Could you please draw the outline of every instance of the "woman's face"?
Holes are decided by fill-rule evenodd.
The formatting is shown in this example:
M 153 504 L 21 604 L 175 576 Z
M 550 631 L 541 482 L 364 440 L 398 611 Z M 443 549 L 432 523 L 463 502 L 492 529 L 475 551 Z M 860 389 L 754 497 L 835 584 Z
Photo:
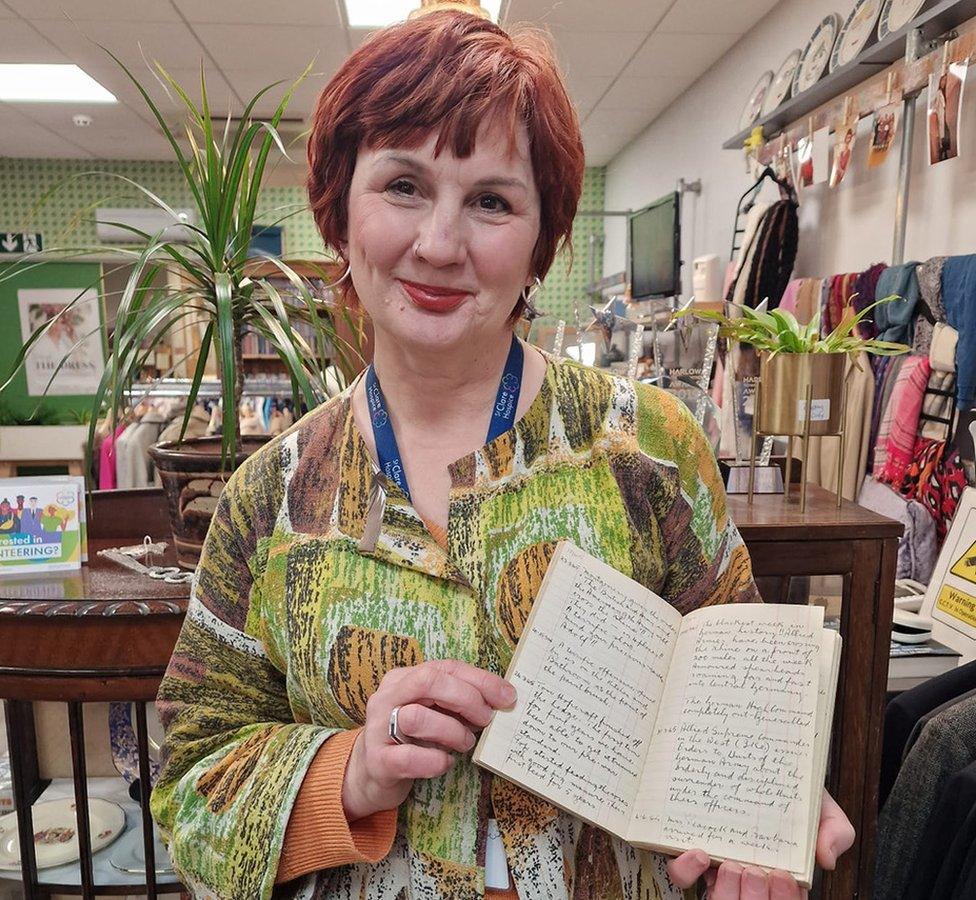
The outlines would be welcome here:
M 419 148 L 360 149 L 350 187 L 347 240 L 344 246 L 358 298 L 371 317 L 376 333 L 415 349 L 448 348 L 503 332 L 521 291 L 535 280 L 530 264 L 540 225 L 540 202 L 532 170 L 527 132 L 521 127 L 512 148 L 504 130 L 489 127 L 479 131 L 474 153 L 460 160 L 447 149 L 434 158 L 435 134 Z

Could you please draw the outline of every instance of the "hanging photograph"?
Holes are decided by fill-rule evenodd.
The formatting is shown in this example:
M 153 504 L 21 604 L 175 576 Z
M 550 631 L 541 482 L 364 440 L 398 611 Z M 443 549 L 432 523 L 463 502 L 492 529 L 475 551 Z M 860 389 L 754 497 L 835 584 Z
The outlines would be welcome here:
M 929 160 L 932 165 L 954 158 L 958 155 L 961 119 L 962 94 L 967 71 L 967 64 L 950 64 L 941 74 L 935 73 L 929 76 L 927 115 L 927 130 L 929 150 Z
M 897 132 L 901 109 L 901 103 L 894 103 L 883 107 L 876 112 L 873 120 L 868 158 L 868 164 L 869 168 L 877 167 L 885 161 L 894 142 Z
M 797 182 L 799 186 L 804 188 L 812 186 L 814 182 L 813 137 L 812 136 L 800 138 L 797 143 L 796 154 L 797 176 Z
M 825 127 L 814 132 L 813 137 L 812 162 L 813 166 L 813 183 L 817 184 L 827 180 L 829 172 L 829 158 L 830 136 L 829 128 Z
M 853 117 L 839 125 L 835 133 L 833 164 L 830 176 L 830 185 L 833 189 L 838 186 L 844 178 L 850 165 L 856 140 L 857 118 Z
M 22 289 L 17 292 L 22 339 L 24 343 L 40 327 L 54 318 L 58 318 L 31 349 L 25 360 L 28 396 L 41 396 L 46 392 L 51 395 L 92 395 L 96 393 L 104 368 L 98 295 L 94 289 Z M 82 298 L 64 313 L 65 309 L 80 294 Z M 58 366 L 69 351 L 70 356 L 58 372 Z M 57 374 L 49 389 L 47 384 L 57 370 Z

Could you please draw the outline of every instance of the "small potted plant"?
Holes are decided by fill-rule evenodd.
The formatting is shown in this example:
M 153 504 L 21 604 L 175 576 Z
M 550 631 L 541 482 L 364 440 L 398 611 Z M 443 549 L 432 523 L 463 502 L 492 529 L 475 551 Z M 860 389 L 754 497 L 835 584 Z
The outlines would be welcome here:
M 802 324 L 787 310 L 772 310 L 729 304 L 731 313 L 695 309 L 691 303 L 676 312 L 671 321 L 687 315 L 720 324 L 719 336 L 755 347 L 760 356 L 761 399 L 756 415 L 756 431 L 763 434 L 790 436 L 803 435 L 806 422 L 806 388 L 812 387 L 809 435 L 835 434 L 839 432 L 846 363 L 848 356 L 857 365 L 856 355 L 863 351 L 877 355 L 900 355 L 911 349 L 903 344 L 863 337 L 857 333 L 857 327 L 874 307 L 887 302 L 901 302 L 895 295 L 878 300 L 846 319 L 825 336 L 821 336 L 819 311 L 808 324 Z
M 133 270 L 122 293 L 104 373 L 93 400 L 88 440 L 89 464 L 97 419 L 106 409 L 114 428 L 129 405 L 129 387 L 163 341 L 192 315 L 202 337 L 195 367 L 189 383 L 179 442 L 151 451 L 165 487 L 180 563 L 194 566 L 215 504 L 226 477 L 256 445 L 242 442 L 238 416 L 244 389 L 242 342 L 249 331 L 258 333 L 282 362 L 297 409 L 311 408 L 327 396 L 326 359 L 334 361 L 345 379 L 361 369 L 362 323 L 328 299 L 315 296 L 308 281 L 281 259 L 249 256 L 249 247 L 266 164 L 274 147 L 287 156 L 276 130 L 293 92 L 308 70 L 287 90 L 270 119 L 261 122 L 254 115 L 255 105 L 275 84 L 262 89 L 248 103 L 241 116 L 215 129 L 202 71 L 199 104 L 157 63 L 160 80 L 179 99 L 185 118 L 189 152 L 182 150 L 170 125 L 141 83 L 118 58 L 106 50 L 136 85 L 170 146 L 198 215 L 187 240 L 168 240 L 164 229 L 155 235 L 115 222 L 132 233 L 133 246 L 118 251 L 133 262 Z M 220 438 L 183 439 L 212 352 L 217 362 L 224 427 Z M 102 247 L 46 249 L 25 259 L 2 277 L 9 278 L 48 259 L 64 260 Z M 73 176 L 99 175 L 118 178 L 178 224 L 180 217 L 162 198 L 132 180 L 113 173 L 91 172 Z M 22 348 L 6 386 L 19 369 L 33 344 L 58 320 L 57 315 L 35 331 Z M 296 321 L 310 324 L 314 345 L 291 326 Z M 326 263 L 319 273 L 323 282 L 335 281 L 335 267 Z M 302 210 L 293 205 L 280 215 L 275 225 Z M 271 265 L 276 278 L 260 277 Z M 157 275 L 166 275 L 165 286 L 158 286 Z M 287 297 L 276 284 L 288 283 Z M 81 342 L 60 361 L 63 365 Z

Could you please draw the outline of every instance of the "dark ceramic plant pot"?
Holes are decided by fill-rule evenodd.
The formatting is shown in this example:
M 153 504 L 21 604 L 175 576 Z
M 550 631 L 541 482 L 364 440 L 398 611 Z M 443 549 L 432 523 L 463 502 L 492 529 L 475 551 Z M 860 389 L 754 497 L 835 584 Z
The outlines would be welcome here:
M 188 569 L 194 569 L 198 563 L 201 549 L 221 492 L 232 471 L 268 440 L 267 436 L 245 436 L 231 466 L 230 460 L 222 469 L 221 462 L 221 437 L 187 438 L 180 446 L 173 441 L 152 446 L 149 452 L 159 473 L 167 500 L 177 558 L 180 565 Z

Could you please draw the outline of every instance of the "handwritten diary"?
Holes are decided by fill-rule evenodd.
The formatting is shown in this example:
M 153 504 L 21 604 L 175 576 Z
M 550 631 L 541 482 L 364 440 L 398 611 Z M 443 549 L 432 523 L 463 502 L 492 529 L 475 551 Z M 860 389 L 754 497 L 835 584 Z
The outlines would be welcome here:
M 802 885 L 810 886 L 840 655 L 840 636 L 823 627 L 823 610 L 819 607 L 749 604 L 704 607 L 683 616 L 660 597 L 565 540 L 555 552 L 506 675 L 519 692 L 515 709 L 498 712 L 482 734 L 472 757 L 476 763 L 638 847 L 672 853 L 700 847 L 715 861 L 729 860 L 791 872 Z

